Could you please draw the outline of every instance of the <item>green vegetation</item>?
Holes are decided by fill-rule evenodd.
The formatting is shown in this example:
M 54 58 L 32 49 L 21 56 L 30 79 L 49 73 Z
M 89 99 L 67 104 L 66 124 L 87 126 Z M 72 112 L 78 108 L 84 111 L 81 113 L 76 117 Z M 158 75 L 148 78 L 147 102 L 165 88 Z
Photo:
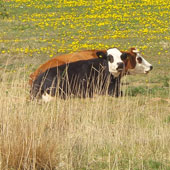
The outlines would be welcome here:
M 0 2 L 0 18 L 1 16 L 4 20 L 5 17 L 9 17 L 9 15 L 7 11 L 6 6 L 2 3 L 4 2 Z

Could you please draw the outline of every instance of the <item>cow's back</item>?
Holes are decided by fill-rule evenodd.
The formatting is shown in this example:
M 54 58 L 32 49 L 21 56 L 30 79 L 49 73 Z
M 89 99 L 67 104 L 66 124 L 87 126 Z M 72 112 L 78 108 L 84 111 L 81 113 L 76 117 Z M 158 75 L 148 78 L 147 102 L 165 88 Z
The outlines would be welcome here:
M 91 96 L 94 88 L 97 84 L 100 77 L 101 80 L 100 84 L 104 82 L 102 79 L 107 77 L 103 75 L 108 75 L 108 65 L 106 60 L 97 58 L 96 59 L 86 60 L 82 60 L 75 62 L 58 66 L 57 67 L 53 67 L 40 74 L 35 80 L 33 83 L 32 90 L 32 94 L 34 98 L 38 96 L 37 95 L 38 93 L 40 97 L 45 91 L 49 94 L 51 93 L 52 96 L 55 96 L 57 88 L 59 84 L 59 90 L 60 96 L 70 95 L 71 93 L 76 95 L 83 92 L 83 97 L 90 89 L 91 91 Z M 100 76 L 99 78 L 98 76 L 99 74 Z
M 105 51 L 107 50 L 84 50 L 86 51 L 82 51 L 69 54 L 65 54 L 58 56 L 55 57 L 43 64 L 34 72 L 30 75 L 30 77 L 29 84 L 32 85 L 32 82 L 36 79 L 38 75 L 46 71 L 47 69 L 58 66 L 69 63 L 74 62 L 81 60 L 88 60 L 93 58 L 97 58 L 99 57 L 95 54 L 99 51 L 107 52 Z

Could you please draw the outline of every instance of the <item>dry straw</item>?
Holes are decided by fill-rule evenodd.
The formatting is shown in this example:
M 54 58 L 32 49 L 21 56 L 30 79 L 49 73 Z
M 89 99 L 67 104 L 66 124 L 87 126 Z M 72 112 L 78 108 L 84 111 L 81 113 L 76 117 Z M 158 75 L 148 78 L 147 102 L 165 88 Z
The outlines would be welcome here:
M 50 103 L 46 103 L 26 100 L 29 94 L 29 89 L 26 84 L 25 79 L 21 78 L 21 74 L 24 70 L 19 70 L 16 75 L 12 78 L 12 82 L 8 84 L 8 74 L 4 72 L 0 86 L 0 138 L 0 161 L 1 169 L 84 169 L 132 169 L 136 168 L 143 169 L 150 167 L 151 162 L 156 162 L 163 168 L 167 167 L 170 156 L 169 149 L 170 145 L 169 111 L 166 102 L 158 101 L 153 100 L 149 95 L 145 96 L 131 97 L 125 96 L 120 98 L 116 98 L 105 95 L 96 95 L 92 98 L 85 99 L 76 97 L 64 100 L 58 97 Z

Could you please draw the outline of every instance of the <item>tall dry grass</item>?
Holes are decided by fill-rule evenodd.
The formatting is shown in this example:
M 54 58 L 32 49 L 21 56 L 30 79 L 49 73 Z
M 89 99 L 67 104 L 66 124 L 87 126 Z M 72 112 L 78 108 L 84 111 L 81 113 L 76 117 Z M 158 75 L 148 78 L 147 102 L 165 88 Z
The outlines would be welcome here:
M 61 170 L 80 169 L 167 169 L 170 167 L 170 119 L 169 110 L 170 104 L 164 100 L 155 100 L 150 96 L 125 97 L 115 98 L 108 96 L 103 96 L 97 95 L 92 98 L 81 99 L 79 98 L 72 98 L 65 100 L 58 98 L 56 100 L 46 104 L 42 102 L 32 101 L 28 101 L 29 89 L 27 85 L 27 81 L 23 74 L 24 70 L 20 69 L 15 73 L 2 72 L 0 87 L 0 165 L 0 169 L 10 170 L 17 169 L 57 169 Z

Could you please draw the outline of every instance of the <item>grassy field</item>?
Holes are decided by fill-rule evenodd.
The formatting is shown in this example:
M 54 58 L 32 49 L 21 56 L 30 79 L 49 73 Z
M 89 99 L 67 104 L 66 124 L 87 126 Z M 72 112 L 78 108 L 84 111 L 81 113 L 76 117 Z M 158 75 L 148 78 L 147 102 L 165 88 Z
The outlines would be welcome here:
M 94 170 L 112 169 L 153 170 L 157 169 L 164 170 L 170 170 L 170 73 L 170 25 L 169 21 L 170 17 L 170 4 L 168 0 L 107 0 L 81 1 L 67 0 L 1 0 L 0 3 L 0 169 L 8 170 L 23 169 L 54 169 L 63 170 L 67 169 Z M 62 100 L 58 98 L 53 102 L 46 104 L 34 101 L 29 101 L 29 92 L 30 88 L 28 84 L 29 75 L 41 64 L 53 57 L 62 54 L 87 49 L 106 49 L 110 47 L 117 47 L 121 50 L 126 50 L 132 47 L 137 47 L 148 61 L 153 65 L 154 69 L 147 75 L 125 76 L 122 81 L 123 82 L 122 89 L 125 95 L 119 99 L 108 96 L 96 96 L 91 99 L 85 99 L 73 98 L 66 100 Z

